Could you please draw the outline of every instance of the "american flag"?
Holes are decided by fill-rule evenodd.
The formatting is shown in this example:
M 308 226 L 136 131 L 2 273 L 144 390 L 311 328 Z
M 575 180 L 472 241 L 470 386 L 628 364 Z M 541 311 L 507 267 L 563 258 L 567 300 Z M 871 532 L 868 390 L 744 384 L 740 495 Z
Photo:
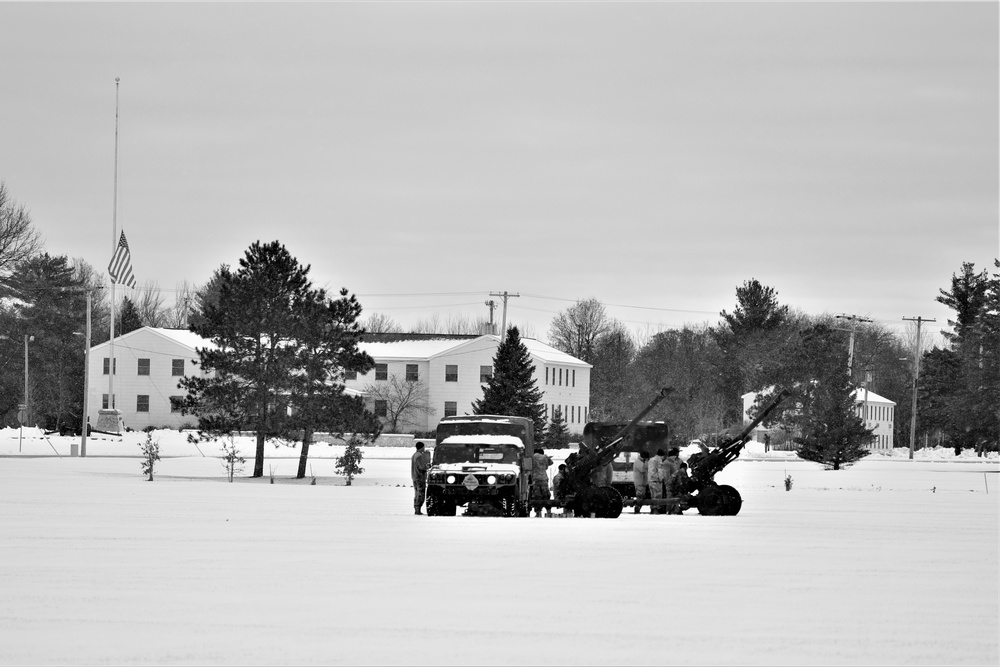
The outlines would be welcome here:
M 134 288 L 136 284 L 136 280 L 132 272 L 131 258 L 128 244 L 124 232 L 122 232 L 119 243 L 112 259 L 108 267 L 108 271 L 113 284 L 123 284 L 130 288 Z

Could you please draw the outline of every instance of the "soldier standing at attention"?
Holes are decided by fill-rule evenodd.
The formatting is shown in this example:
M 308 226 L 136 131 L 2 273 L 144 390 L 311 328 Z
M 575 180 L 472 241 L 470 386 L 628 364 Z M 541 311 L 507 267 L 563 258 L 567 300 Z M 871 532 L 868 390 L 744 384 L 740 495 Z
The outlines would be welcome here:
M 662 464 L 662 476 L 664 487 L 664 499 L 670 499 L 676 497 L 671 491 L 671 483 L 674 477 L 680 468 L 681 462 L 679 458 L 679 449 L 676 447 L 669 449 L 668 454 Z M 671 505 L 667 505 L 667 514 L 680 514 L 679 506 Z
M 662 465 L 665 454 L 662 449 L 658 449 L 655 456 L 650 459 L 647 465 L 647 472 L 648 488 L 651 500 L 658 500 L 662 498 L 663 494 Z M 659 505 L 651 504 L 651 514 L 658 514 L 664 513 L 664 508 Z
M 648 486 L 647 475 L 648 462 L 650 457 L 648 451 L 642 450 L 633 465 L 633 480 L 635 488 L 635 495 L 636 501 L 634 513 L 639 514 L 643 501 L 646 495 Z
M 421 509 L 424 503 L 426 494 L 426 476 L 430 463 L 430 454 L 425 450 L 424 443 L 417 442 L 415 451 L 411 458 L 411 476 L 414 488 L 414 501 L 415 515 L 423 515 Z
M 547 470 L 551 466 L 553 462 L 551 458 L 545 454 L 543 448 L 536 448 L 532 457 L 533 463 L 531 475 L 531 499 L 534 501 L 547 501 L 551 498 L 549 487 Z M 542 503 L 536 503 L 531 506 L 535 511 L 537 516 L 541 516 L 543 507 Z

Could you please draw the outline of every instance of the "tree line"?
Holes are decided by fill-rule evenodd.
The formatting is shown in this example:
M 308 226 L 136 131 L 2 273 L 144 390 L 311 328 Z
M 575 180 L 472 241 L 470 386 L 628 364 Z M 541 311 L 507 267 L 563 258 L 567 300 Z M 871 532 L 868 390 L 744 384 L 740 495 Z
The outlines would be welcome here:
M 776 291 L 752 278 L 736 288 L 736 304 L 732 312 L 722 311 L 717 325 L 686 326 L 657 333 L 641 341 L 620 322 L 609 317 L 598 299 L 582 300 L 553 318 L 548 340 L 556 347 L 593 365 L 591 380 L 591 420 L 624 421 L 641 408 L 658 386 L 671 385 L 676 391 L 657 409 L 660 416 L 668 418 L 679 439 L 704 438 L 741 427 L 742 397 L 746 392 L 761 392 L 764 399 L 770 387 L 788 387 L 794 393 L 771 423 L 783 423 L 787 428 L 782 437 L 790 440 L 809 423 L 805 416 L 817 408 L 817 383 L 842 384 L 841 394 L 861 386 L 896 403 L 893 429 L 895 446 L 908 446 L 915 367 L 913 342 L 879 324 L 865 322 L 848 325 L 834 315 L 806 315 L 779 303 Z M 919 363 L 917 440 L 963 449 L 996 450 L 1000 429 L 1000 338 L 1000 276 L 965 263 L 935 298 L 956 312 L 945 334 L 946 346 L 917 352 Z M 846 372 L 842 379 L 836 373 L 842 367 Z

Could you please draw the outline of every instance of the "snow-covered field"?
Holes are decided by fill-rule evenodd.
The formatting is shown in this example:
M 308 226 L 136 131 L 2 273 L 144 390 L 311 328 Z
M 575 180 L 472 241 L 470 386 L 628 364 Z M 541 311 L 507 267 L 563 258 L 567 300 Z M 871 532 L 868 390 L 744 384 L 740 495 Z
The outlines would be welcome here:
M 365 448 L 364 474 L 348 488 L 333 469 L 340 447 L 316 446 L 311 457 L 316 482 L 293 479 L 296 451 L 269 446 L 265 469 L 277 477 L 227 483 L 217 447 L 189 445 L 178 433 L 156 432 L 162 455 L 154 482 L 144 481 L 138 457 L 142 434 L 88 441 L 86 459 L 67 455 L 79 438 L 62 438 L 0 429 L 0 650 L 1 664 L 832 664 L 998 664 L 998 581 L 999 459 L 954 458 L 949 450 L 919 450 L 913 462 L 902 449 L 834 473 L 787 455 L 755 448 L 718 476 L 741 491 L 745 505 L 737 517 L 623 515 L 618 520 L 414 517 L 407 448 Z

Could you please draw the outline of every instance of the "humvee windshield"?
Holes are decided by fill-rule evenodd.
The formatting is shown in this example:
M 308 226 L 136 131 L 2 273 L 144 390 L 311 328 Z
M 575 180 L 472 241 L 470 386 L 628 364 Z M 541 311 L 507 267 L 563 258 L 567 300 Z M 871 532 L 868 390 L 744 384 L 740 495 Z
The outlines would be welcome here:
M 435 447 L 433 458 L 433 464 L 464 463 L 517 463 L 520 456 L 520 448 L 514 445 L 500 444 L 442 443 Z

